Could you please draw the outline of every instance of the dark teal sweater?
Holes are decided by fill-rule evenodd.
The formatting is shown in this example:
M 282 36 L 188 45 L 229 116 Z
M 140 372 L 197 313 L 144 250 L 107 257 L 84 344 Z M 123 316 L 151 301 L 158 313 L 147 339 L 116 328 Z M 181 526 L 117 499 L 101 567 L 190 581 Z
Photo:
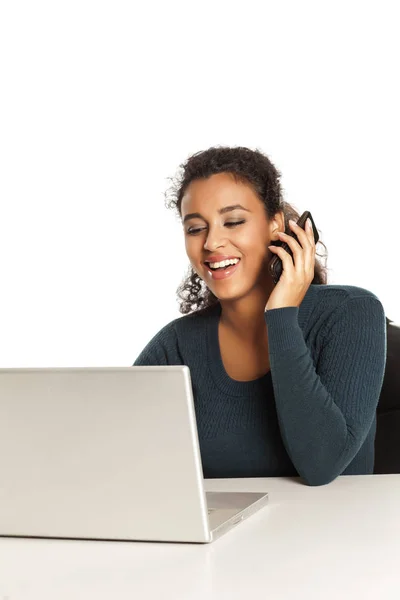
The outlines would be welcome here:
M 234 381 L 225 371 L 221 357 L 218 336 L 218 323 L 221 312 L 220 303 L 201 312 L 182 316 L 170 322 L 153 337 L 137 358 L 133 365 L 186 365 L 190 368 L 204 478 L 301 476 L 308 485 L 324 485 L 341 474 L 369 474 L 373 472 L 376 423 L 376 409 L 383 381 L 386 359 L 386 324 L 384 310 L 380 301 L 372 292 L 359 287 L 344 285 L 311 285 L 300 307 L 287 307 L 270 310 L 265 313 L 270 355 L 270 372 L 258 379 L 247 382 Z

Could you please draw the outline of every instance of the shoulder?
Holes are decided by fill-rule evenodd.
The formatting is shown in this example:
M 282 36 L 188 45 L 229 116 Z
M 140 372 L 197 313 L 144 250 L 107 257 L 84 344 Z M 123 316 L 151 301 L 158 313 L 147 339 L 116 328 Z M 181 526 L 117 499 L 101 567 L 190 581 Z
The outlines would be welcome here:
M 220 304 L 217 303 L 210 306 L 181 316 L 173 321 L 175 329 L 178 334 L 184 334 L 187 332 L 192 332 L 199 328 L 203 328 L 220 310 Z
M 176 359 L 176 350 L 177 342 L 176 337 L 175 322 L 180 319 L 174 319 L 165 325 L 155 333 L 154 333 L 133 364 L 133 366 L 156 365 L 162 365 L 173 364 Z
M 359 298 L 371 298 L 380 301 L 376 294 L 368 289 L 357 286 L 351 285 L 328 284 L 324 285 L 312 285 L 315 296 L 319 301 L 327 299 L 331 300 L 335 305 L 339 305 L 349 300 Z
M 351 329 L 356 325 L 372 328 L 376 327 L 380 330 L 385 329 L 385 313 L 382 303 L 376 294 L 368 289 L 357 286 L 349 285 L 329 284 L 327 285 L 313 285 L 313 308 L 312 315 L 314 323 L 318 322 L 321 330 L 325 332 L 331 328 L 335 323 L 340 323 L 342 327 L 348 327 Z
M 170 321 L 155 333 L 135 361 L 134 365 L 169 364 L 182 364 L 182 350 L 188 346 L 192 348 L 201 330 L 214 311 L 210 308 L 178 317 Z

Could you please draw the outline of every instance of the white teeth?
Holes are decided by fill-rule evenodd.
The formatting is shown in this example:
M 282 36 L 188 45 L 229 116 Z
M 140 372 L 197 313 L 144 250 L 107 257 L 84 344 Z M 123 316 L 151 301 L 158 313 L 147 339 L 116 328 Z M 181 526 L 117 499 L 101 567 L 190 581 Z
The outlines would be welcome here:
M 239 259 L 231 259 L 220 262 L 210 263 L 209 262 L 210 267 L 215 268 L 224 267 L 231 264 L 233 265 L 238 263 L 239 261 Z

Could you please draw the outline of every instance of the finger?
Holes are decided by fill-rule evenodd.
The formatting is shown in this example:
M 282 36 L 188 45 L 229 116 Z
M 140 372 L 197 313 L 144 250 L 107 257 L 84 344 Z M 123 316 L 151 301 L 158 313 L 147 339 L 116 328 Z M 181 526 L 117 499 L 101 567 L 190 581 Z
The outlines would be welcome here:
M 282 261 L 283 265 L 283 269 L 287 272 L 291 269 L 294 269 L 295 265 L 294 265 L 292 256 L 287 252 L 284 248 L 276 246 L 268 246 L 268 248 L 278 255 Z
M 293 221 L 289 219 L 289 225 L 291 229 L 296 235 L 301 245 L 304 249 L 311 246 L 312 247 L 314 239 L 312 227 L 311 228 L 311 232 L 306 223 L 306 231 L 298 225 Z
M 312 246 L 314 253 L 315 251 L 316 246 L 315 242 L 313 226 L 310 219 L 307 219 L 306 226 L 306 233 L 308 236 Z
M 315 242 L 314 235 L 313 227 L 310 219 L 308 217 L 306 224 L 306 233 L 308 234 L 312 244 L 313 245 L 315 246 Z
M 294 263 L 296 267 L 301 268 L 303 267 L 305 261 L 304 254 L 304 249 L 300 245 L 293 237 L 281 232 L 278 233 L 280 239 L 284 242 L 286 242 L 290 248 L 293 254 Z

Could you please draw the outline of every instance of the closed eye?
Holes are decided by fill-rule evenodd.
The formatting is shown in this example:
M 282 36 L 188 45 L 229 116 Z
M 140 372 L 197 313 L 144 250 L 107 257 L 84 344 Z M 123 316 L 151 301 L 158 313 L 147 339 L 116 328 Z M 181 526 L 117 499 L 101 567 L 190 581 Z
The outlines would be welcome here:
M 245 220 L 240 220 L 242 221 L 234 222 L 229 222 L 225 223 L 225 226 L 234 227 L 235 227 L 244 223 L 245 223 Z M 191 228 L 186 232 L 190 235 L 191 235 L 195 234 L 205 228 Z

